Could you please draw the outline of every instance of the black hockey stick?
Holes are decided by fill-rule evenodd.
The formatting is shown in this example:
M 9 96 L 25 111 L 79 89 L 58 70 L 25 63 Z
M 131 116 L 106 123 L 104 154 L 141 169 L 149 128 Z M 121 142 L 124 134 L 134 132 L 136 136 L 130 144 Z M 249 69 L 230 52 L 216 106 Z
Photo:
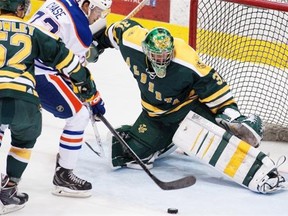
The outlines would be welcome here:
M 102 144 L 102 143 L 99 132 L 96 125 L 96 122 L 93 115 L 90 104 L 86 103 L 83 104 L 87 107 L 87 108 L 89 111 L 90 119 L 94 134 L 96 142 L 97 150 L 91 146 L 89 142 L 85 141 L 85 143 L 89 148 L 91 150 L 98 156 L 101 157 L 105 157 L 104 150 Z
M 143 169 L 152 179 L 161 189 L 166 190 L 172 190 L 184 188 L 194 185 L 197 179 L 193 176 L 189 176 L 176 180 L 169 182 L 164 182 L 160 180 L 152 174 L 146 166 L 142 161 L 135 153 L 126 142 L 117 132 L 112 126 L 106 119 L 104 116 L 98 116 L 116 138 L 128 151 L 131 156 Z
M 91 151 L 93 151 L 97 156 L 102 157 L 100 152 L 99 152 L 92 147 L 86 140 L 85 143 Z

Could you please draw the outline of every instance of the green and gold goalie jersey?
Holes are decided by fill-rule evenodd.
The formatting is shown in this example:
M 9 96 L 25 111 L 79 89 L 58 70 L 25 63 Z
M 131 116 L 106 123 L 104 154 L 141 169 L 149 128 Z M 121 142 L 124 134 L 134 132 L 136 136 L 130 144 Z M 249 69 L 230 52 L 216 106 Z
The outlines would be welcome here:
M 111 26 L 106 32 L 106 37 L 110 38 L 110 45 L 119 49 L 126 63 L 129 67 L 134 77 L 137 81 L 141 92 L 142 104 L 144 110 L 146 110 L 149 116 L 153 117 L 177 113 L 183 117 L 191 107 L 192 100 L 198 100 L 202 103 L 207 105 L 211 112 L 215 114 L 222 108 L 231 105 L 236 106 L 233 96 L 228 85 L 214 69 L 202 63 L 194 49 L 193 49 L 183 40 L 178 38 L 174 38 L 174 58 L 167 68 L 166 75 L 163 79 L 154 75 L 151 65 L 142 50 L 142 43 L 148 30 L 144 28 L 137 22 L 130 20 L 124 20 Z M 107 41 L 107 39 L 101 41 Z
M 35 90 L 34 67 L 34 59 L 39 59 L 39 61 L 43 62 L 48 66 L 55 68 L 62 72 L 69 71 L 78 64 L 79 60 L 74 56 L 72 52 L 65 48 L 65 45 L 55 36 L 47 32 L 44 32 L 36 27 L 26 23 L 21 19 L 14 16 L 1 15 L 0 18 L 0 97 L 10 97 L 24 100 L 38 104 L 39 100 L 37 93 Z

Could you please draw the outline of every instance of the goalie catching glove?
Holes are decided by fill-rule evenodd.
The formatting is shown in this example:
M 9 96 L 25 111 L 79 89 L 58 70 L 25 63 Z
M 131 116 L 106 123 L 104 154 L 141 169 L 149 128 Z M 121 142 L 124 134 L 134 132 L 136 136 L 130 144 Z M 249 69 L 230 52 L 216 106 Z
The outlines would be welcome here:
M 226 108 L 222 114 L 218 114 L 215 119 L 217 123 L 226 130 L 241 139 L 253 146 L 257 148 L 259 146 L 260 142 L 263 137 L 263 126 L 262 121 L 259 116 L 255 115 L 251 115 L 248 117 L 242 115 L 237 111 L 231 108 Z

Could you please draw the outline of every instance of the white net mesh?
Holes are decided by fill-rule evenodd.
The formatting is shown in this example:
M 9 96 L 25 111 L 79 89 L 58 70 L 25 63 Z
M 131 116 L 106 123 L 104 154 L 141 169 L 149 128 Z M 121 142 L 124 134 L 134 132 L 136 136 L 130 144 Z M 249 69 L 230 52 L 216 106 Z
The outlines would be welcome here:
M 288 12 L 276 10 L 259 8 L 236 3 L 228 2 L 224 0 L 199 0 L 198 7 L 196 49 L 204 62 L 214 67 L 230 84 L 240 109 L 245 115 L 256 114 L 262 118 L 266 125 L 265 140 L 283 140 L 288 141 L 288 135 L 284 136 L 288 129 L 288 69 L 288 39 L 287 35 L 288 23 Z M 268 2 L 276 2 L 287 3 L 288 9 L 288 1 L 281 0 Z M 267 1 L 262 0 L 264 8 Z

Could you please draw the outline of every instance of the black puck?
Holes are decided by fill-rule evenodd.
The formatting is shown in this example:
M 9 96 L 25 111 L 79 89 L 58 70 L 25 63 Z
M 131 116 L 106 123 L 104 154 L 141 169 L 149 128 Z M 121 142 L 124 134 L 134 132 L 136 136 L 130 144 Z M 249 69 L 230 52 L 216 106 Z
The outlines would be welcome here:
M 169 214 L 177 214 L 178 213 L 178 209 L 174 208 L 168 208 L 167 211 Z

